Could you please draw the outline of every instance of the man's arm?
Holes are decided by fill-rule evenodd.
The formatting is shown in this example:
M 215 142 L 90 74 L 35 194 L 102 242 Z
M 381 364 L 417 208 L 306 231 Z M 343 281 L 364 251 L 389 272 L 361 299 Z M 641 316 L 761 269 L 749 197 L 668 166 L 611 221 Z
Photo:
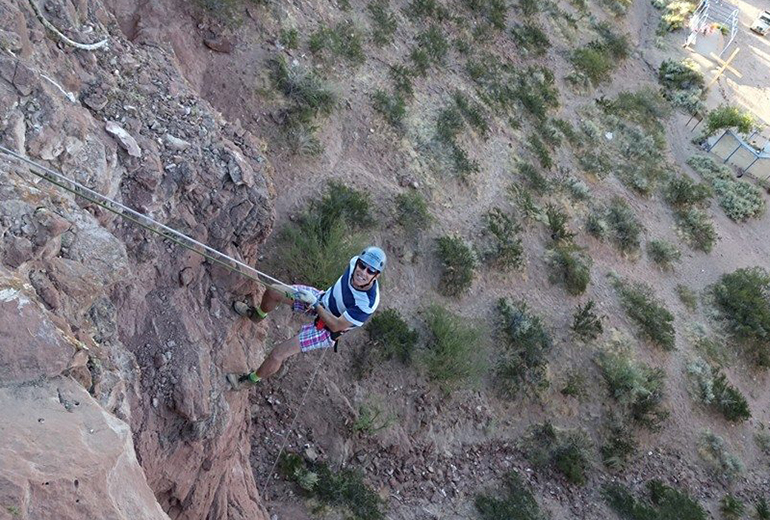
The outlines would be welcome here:
M 319 316 L 326 326 L 329 329 L 333 332 L 341 332 L 347 330 L 354 325 L 343 317 L 336 317 L 320 303 L 316 306 L 316 310 Z

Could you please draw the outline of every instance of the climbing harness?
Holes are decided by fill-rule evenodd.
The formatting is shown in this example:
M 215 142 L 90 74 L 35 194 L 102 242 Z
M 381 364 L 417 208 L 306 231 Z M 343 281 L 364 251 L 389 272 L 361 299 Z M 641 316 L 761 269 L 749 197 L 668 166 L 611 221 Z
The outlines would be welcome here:
M 65 190 L 83 198 L 109 211 L 189 250 L 231 271 L 246 277 L 263 285 L 267 285 L 261 278 L 277 283 L 269 287 L 282 292 L 291 298 L 298 299 L 298 292 L 292 286 L 247 265 L 151 218 L 102 195 L 56 172 L 0 145 L 0 151 L 32 167 L 31 173 Z M 290 426 L 285 436 L 278 454 L 267 475 L 262 489 L 265 496 L 270 478 L 284 450 L 299 415 L 303 408 L 305 400 L 312 387 L 328 349 L 324 349 Z

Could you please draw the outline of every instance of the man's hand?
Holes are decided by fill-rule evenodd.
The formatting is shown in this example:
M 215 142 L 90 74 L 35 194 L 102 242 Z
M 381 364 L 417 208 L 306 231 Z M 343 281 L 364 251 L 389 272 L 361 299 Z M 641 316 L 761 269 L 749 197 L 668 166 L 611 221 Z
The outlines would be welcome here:
M 295 298 L 311 307 L 311 308 L 315 309 L 320 302 L 320 299 L 311 291 L 304 289 L 298 289 L 295 294 Z

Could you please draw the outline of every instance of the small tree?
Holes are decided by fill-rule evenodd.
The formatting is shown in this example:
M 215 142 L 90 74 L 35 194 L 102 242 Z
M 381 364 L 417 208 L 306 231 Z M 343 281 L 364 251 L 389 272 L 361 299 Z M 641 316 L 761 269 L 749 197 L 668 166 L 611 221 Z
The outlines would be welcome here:
M 737 107 L 726 105 L 722 105 L 710 112 L 707 117 L 706 135 L 711 136 L 719 130 L 727 128 L 736 128 L 740 133 L 747 134 L 757 125 L 751 113 L 742 111 Z

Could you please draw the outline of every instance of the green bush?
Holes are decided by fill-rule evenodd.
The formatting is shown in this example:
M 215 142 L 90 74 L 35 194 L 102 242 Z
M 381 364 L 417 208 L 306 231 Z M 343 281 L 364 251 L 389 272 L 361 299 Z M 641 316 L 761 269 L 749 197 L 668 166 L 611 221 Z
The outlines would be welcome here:
M 661 21 L 657 32 L 660 34 L 667 32 L 671 32 L 685 27 L 691 15 L 700 3 L 696 1 L 686 0 L 655 0 L 652 4 L 659 8 L 662 8 L 664 12 L 661 16 Z
M 543 195 L 550 189 L 550 182 L 539 172 L 535 166 L 527 162 L 522 162 L 518 164 L 518 174 L 525 179 L 527 183 L 536 194 Z
M 672 177 L 665 188 L 664 193 L 667 202 L 676 208 L 680 209 L 695 206 L 701 206 L 707 203 L 713 193 L 710 187 L 704 184 L 696 184 L 686 175 Z
M 659 429 L 661 424 L 668 416 L 668 411 L 662 408 L 665 374 L 661 369 L 650 367 L 633 360 L 626 348 L 604 350 L 597 355 L 597 363 L 613 398 L 623 406 L 625 410 L 635 422 L 653 431 Z
M 757 445 L 760 450 L 764 456 L 770 456 L 770 433 L 762 431 L 756 433 L 754 438 Z
M 725 518 L 732 519 L 736 519 L 741 517 L 745 510 L 745 505 L 740 499 L 729 493 L 727 493 L 720 502 L 720 510 Z
M 583 305 L 578 305 L 574 314 L 571 329 L 576 336 L 585 341 L 595 340 L 604 332 L 602 320 L 605 317 L 597 315 L 594 311 L 595 301 L 589 300 Z
M 456 315 L 437 305 L 433 305 L 426 311 L 426 323 L 429 334 L 424 359 L 429 379 L 438 383 L 443 390 L 447 392 L 459 386 L 477 381 L 484 369 L 483 364 L 482 352 L 480 346 L 482 331 L 467 324 L 467 319 L 461 316 Z
M 373 108 L 382 115 L 389 124 L 396 128 L 403 128 L 403 120 L 406 114 L 406 102 L 399 92 L 390 95 L 381 90 L 377 90 L 372 96 Z
M 498 208 L 494 208 L 485 215 L 486 230 L 492 238 L 493 244 L 484 257 L 497 267 L 507 271 L 524 268 L 524 251 L 520 237 L 521 227 L 508 215 Z
M 710 517 L 700 504 L 684 493 L 663 484 L 657 480 L 652 480 L 647 483 L 647 487 L 650 493 L 650 501 L 642 501 L 635 498 L 626 487 L 619 483 L 611 483 L 604 486 L 602 490 L 602 496 L 609 505 L 622 519 L 633 520 L 706 520 Z
M 542 467 L 551 467 L 564 475 L 570 483 L 581 485 L 586 483 L 586 474 L 590 467 L 590 451 L 592 447 L 589 437 L 583 430 L 557 430 L 549 421 L 532 427 L 522 443 L 522 447 L 526 456 L 534 465 Z
M 287 29 L 282 29 L 280 33 L 279 40 L 282 45 L 288 49 L 297 49 L 299 46 L 299 31 L 295 28 L 291 28 Z
M 546 34 L 539 26 L 531 22 L 526 22 L 521 25 L 515 25 L 511 30 L 511 34 L 518 47 L 535 56 L 543 56 L 552 45 Z
M 723 318 L 732 334 L 745 345 L 751 358 L 758 366 L 765 367 L 770 366 L 770 296 L 770 276 L 766 270 L 760 267 L 739 269 L 731 273 L 722 275 L 719 281 L 712 289 L 715 303 Z
M 360 32 L 351 21 L 344 21 L 339 23 L 333 28 L 328 27 L 323 25 L 312 34 L 309 39 L 309 49 L 314 54 L 320 54 L 327 53 L 333 56 L 344 58 L 353 66 L 357 66 L 363 64 L 366 58 L 363 51 L 362 38 Z
M 616 279 L 614 284 L 619 293 L 622 305 L 631 319 L 637 323 L 642 334 L 654 344 L 661 347 L 665 350 L 673 350 L 675 346 L 675 331 L 673 325 L 674 316 L 665 306 L 663 302 L 655 296 L 651 287 L 643 284 L 630 284 Z
M 335 473 L 325 462 L 313 462 L 304 460 L 301 456 L 285 451 L 281 459 L 279 467 L 282 473 L 289 479 L 299 484 L 305 493 L 317 499 L 322 503 L 329 506 L 340 508 L 349 513 L 347 517 L 353 520 L 380 520 L 385 518 L 383 511 L 385 505 L 383 501 L 373 489 L 366 485 L 360 472 L 350 468 L 344 468 Z
M 724 373 L 720 369 L 712 367 L 703 360 L 697 360 L 687 365 L 687 373 L 693 381 L 698 399 L 705 404 L 716 409 L 729 421 L 734 422 L 745 421 L 751 417 L 749 406 L 743 394 L 728 382 Z
M 397 195 L 396 200 L 397 215 L 396 220 L 409 234 L 416 235 L 421 231 L 429 228 L 432 224 L 434 219 L 429 210 L 425 199 L 418 191 L 408 191 L 408 192 Z
M 576 234 L 567 228 L 568 217 L 565 212 L 550 204 L 548 204 L 546 208 L 546 217 L 548 226 L 551 233 L 551 238 L 556 242 L 570 242 L 575 235 Z
M 553 346 L 553 340 L 542 324 L 541 318 L 529 312 L 525 302 L 510 303 L 504 299 L 498 301 L 498 310 L 502 319 L 501 328 L 502 351 L 496 367 L 497 387 L 502 395 L 511 398 L 515 396 L 523 386 L 528 385 L 537 388 L 544 388 L 548 387 L 547 372 L 547 355 Z
M 528 139 L 531 152 L 538 158 L 541 166 L 547 169 L 551 168 L 553 165 L 553 160 L 550 154 L 550 150 L 549 149 L 536 134 L 531 134 Z
M 706 135 L 711 136 L 721 129 L 735 128 L 739 133 L 748 134 L 757 124 L 750 112 L 745 112 L 737 107 L 725 105 L 720 105 L 719 107 L 709 112 L 706 119 Z
M 505 24 L 507 15 L 508 5 L 505 0 L 462 0 L 462 4 L 473 13 L 483 18 L 486 23 L 479 24 L 480 27 L 487 27 L 487 23 L 497 30 L 501 30 L 505 28 Z
M 442 265 L 442 270 L 439 291 L 446 296 L 458 296 L 470 289 L 475 275 L 475 270 L 478 263 L 476 255 L 472 249 L 459 237 L 444 236 L 437 239 L 438 255 Z
M 424 50 L 429 58 L 434 64 L 438 64 L 442 63 L 449 49 L 449 44 L 445 38 L 442 31 L 438 25 L 431 25 L 428 30 L 418 35 L 417 40 L 420 48 Z
M 333 283 L 350 258 L 362 250 L 365 244 L 365 238 L 357 231 L 370 226 L 373 222 L 370 212 L 368 195 L 338 183 L 331 182 L 321 200 L 311 203 L 309 210 L 300 216 L 297 221 L 286 226 L 279 232 L 279 243 L 277 256 L 280 260 L 280 267 L 294 279 L 299 280 L 306 284 L 318 287 L 327 287 Z
M 717 239 L 717 234 L 714 228 L 712 220 L 706 212 L 696 208 L 691 208 L 675 212 L 678 226 L 683 234 L 685 239 L 692 248 L 698 250 L 710 253 Z
M 489 132 L 489 125 L 485 115 L 481 106 L 467 98 L 463 93 L 458 90 L 453 94 L 453 98 L 457 107 L 467 122 L 485 139 Z
M 686 162 L 712 185 L 719 201 L 720 205 L 728 216 L 735 221 L 744 221 L 749 218 L 761 216 L 765 210 L 765 201 L 760 189 L 749 182 L 737 180 L 733 177 L 731 170 L 725 166 L 717 164 L 713 159 L 707 156 L 693 156 Z
M 562 395 L 574 397 L 578 399 L 582 399 L 587 396 L 587 392 L 586 388 L 587 382 L 584 375 L 577 371 L 570 371 L 567 376 L 564 386 L 561 388 L 560 392 Z
M 767 502 L 765 498 L 760 498 L 757 503 L 755 507 L 755 515 L 758 520 L 770 520 L 770 507 Z
M 381 350 L 385 359 L 395 358 L 405 364 L 410 364 L 418 341 L 419 334 L 407 324 L 396 309 L 386 309 L 371 318 L 366 325 L 366 329 L 369 334 L 370 340 L 377 348 Z
M 579 73 L 584 75 L 593 85 L 597 85 L 603 82 L 608 81 L 615 66 L 615 63 L 609 55 L 604 52 L 600 46 L 587 45 L 574 50 L 570 58 L 573 65 Z
M 723 478 L 729 481 L 735 479 L 744 469 L 743 464 L 739 458 L 728 451 L 724 439 L 708 430 L 704 430 L 700 436 L 698 444 L 698 453 L 705 462 L 708 468 L 715 476 Z
M 683 285 L 679 284 L 676 287 L 676 292 L 679 297 L 681 302 L 691 311 L 696 311 L 698 302 L 697 298 L 697 294 L 689 288 Z
M 412 49 L 410 56 L 410 60 L 412 61 L 414 73 L 420 76 L 426 76 L 427 72 L 430 67 L 430 58 L 424 49 L 416 47 Z
M 664 240 L 653 240 L 647 243 L 647 252 L 650 259 L 664 269 L 673 269 L 673 264 L 680 261 L 681 253 L 676 246 Z
M 574 296 L 582 294 L 586 290 L 587 286 L 590 281 L 590 270 L 592 263 L 592 259 L 586 254 L 584 249 L 570 244 L 565 244 L 553 246 L 546 254 L 546 260 L 550 268 L 550 274 L 549 279 L 551 283 L 563 285 L 569 294 Z
M 443 20 L 449 17 L 449 13 L 447 9 L 440 4 L 438 0 L 412 0 L 404 10 L 407 16 L 412 20 L 425 19 L 439 21 Z
M 680 62 L 668 59 L 660 65 L 658 77 L 660 83 L 663 87 L 666 98 L 676 107 L 681 108 L 693 115 L 702 114 L 705 110 L 703 99 L 705 95 L 704 75 L 697 70 L 698 65 L 688 58 Z
M 504 479 L 504 497 L 500 499 L 484 494 L 478 494 L 475 499 L 475 506 L 480 515 L 482 520 L 547 520 L 548 516 L 542 512 L 534 496 L 527 486 L 523 483 L 520 476 L 514 472 L 509 472 Z
M 606 212 L 594 209 L 587 217 L 586 222 L 586 231 L 591 235 L 600 240 L 606 238 L 609 233 L 609 224 L 606 218 Z
M 380 46 L 388 44 L 392 42 L 398 24 L 395 15 L 389 10 L 389 0 L 374 0 L 366 7 L 372 22 L 372 38 L 375 43 Z
M 389 428 L 393 425 L 396 419 L 393 415 L 389 415 L 383 416 L 383 412 L 379 406 L 372 404 L 365 404 L 360 406 L 358 416 L 352 426 L 353 432 L 360 432 L 366 435 L 373 435 Z
M 633 253 L 638 251 L 640 247 L 640 236 L 642 231 L 642 227 L 634 213 L 626 202 L 619 198 L 615 198 L 608 209 L 605 217 L 610 233 L 610 237 L 622 253 Z
M 390 67 L 389 71 L 389 75 L 394 87 L 396 93 L 405 98 L 411 98 L 413 95 L 413 90 L 412 79 L 414 72 L 406 66 L 396 64 Z
M 441 142 L 448 144 L 454 143 L 457 136 L 461 133 L 465 126 L 465 122 L 460 111 L 455 106 L 451 106 L 442 110 L 438 116 L 436 126 L 437 135 Z
M 525 17 L 530 17 L 540 12 L 541 8 L 541 3 L 536 0 L 519 0 L 519 7 Z
M 633 454 L 636 449 L 637 444 L 631 429 L 625 422 L 614 414 L 611 414 L 606 427 L 606 432 L 603 443 L 600 450 L 603 463 L 609 468 L 615 470 L 620 470 L 625 466 L 629 457 Z

